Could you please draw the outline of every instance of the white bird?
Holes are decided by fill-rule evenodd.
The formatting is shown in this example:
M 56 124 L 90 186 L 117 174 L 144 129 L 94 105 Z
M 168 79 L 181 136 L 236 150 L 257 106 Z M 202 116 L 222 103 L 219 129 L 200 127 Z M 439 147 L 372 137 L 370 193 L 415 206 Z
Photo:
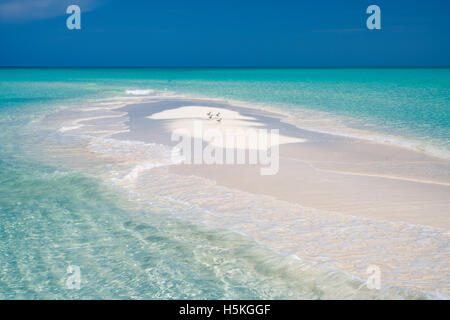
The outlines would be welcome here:
M 221 122 L 222 120 L 222 118 L 218 117 L 220 118 L 216 119 L 217 122 Z
M 219 111 L 216 115 L 216 117 L 220 117 L 220 113 Z

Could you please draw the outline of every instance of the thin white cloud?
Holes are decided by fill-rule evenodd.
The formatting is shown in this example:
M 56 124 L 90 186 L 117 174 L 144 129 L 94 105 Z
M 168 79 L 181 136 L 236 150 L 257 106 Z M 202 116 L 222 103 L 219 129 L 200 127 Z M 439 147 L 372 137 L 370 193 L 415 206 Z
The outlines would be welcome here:
M 10 0 L 2 1 L 0 0 L 0 22 L 7 22 L 9 23 L 14 22 L 18 23 L 36 20 L 46 19 L 65 15 L 68 6 L 74 4 L 80 6 L 82 12 L 90 11 L 97 7 L 102 3 L 98 0 Z

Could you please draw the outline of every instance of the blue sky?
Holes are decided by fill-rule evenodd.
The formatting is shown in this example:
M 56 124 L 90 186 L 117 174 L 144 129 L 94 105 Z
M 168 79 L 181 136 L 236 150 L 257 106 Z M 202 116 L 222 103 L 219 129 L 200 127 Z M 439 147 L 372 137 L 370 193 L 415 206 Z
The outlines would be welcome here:
M 303 66 L 307 67 L 344 66 L 450 66 L 450 1 L 446 0 L 369 0 L 314 0 L 277 1 L 227 0 L 163 0 L 158 1 L 148 0 L 0 0 L 0 66 L 7 66 Z M 67 30 L 66 25 L 66 7 L 71 4 L 79 4 L 82 12 L 82 30 Z M 381 30 L 367 30 L 366 25 L 366 7 L 376 3 L 381 9 Z

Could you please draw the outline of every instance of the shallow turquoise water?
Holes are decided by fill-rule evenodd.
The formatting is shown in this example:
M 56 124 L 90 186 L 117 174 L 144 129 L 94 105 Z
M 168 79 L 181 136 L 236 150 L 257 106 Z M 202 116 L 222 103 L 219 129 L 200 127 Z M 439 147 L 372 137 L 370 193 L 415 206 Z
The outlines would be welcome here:
M 421 295 L 395 290 L 384 292 L 368 292 L 363 282 L 335 271 L 318 270 L 308 263 L 279 255 L 248 238 L 232 232 L 214 229 L 173 218 L 174 208 L 150 204 L 140 206 L 106 185 L 96 177 L 76 171 L 60 169 L 26 157 L 21 151 L 12 146 L 3 146 L 1 150 L 0 169 L 0 271 L 0 299 L 306 299 L 384 297 L 415 298 Z M 71 289 L 67 285 L 70 275 L 66 269 L 70 266 L 80 267 L 80 289 Z
M 84 96 L 119 94 L 128 89 L 149 89 L 166 90 L 196 95 L 240 100 L 273 106 L 287 110 L 317 111 L 326 113 L 318 115 L 314 119 L 344 117 L 343 121 L 352 128 L 367 130 L 381 136 L 394 135 L 407 144 L 417 145 L 422 149 L 435 151 L 450 156 L 450 68 L 420 69 L 354 69 L 4 69 L 0 70 L 1 96 L 1 104 L 14 105 L 24 103 L 41 103 L 48 99 L 80 98 Z M 333 128 L 333 122 L 327 125 Z
M 169 218 L 171 208 L 157 205 L 140 207 L 104 184 L 99 178 L 82 172 L 72 171 L 38 161 L 29 154 L 30 142 L 22 130 L 26 124 L 60 108 L 82 103 L 86 100 L 121 95 L 128 89 L 154 89 L 272 104 L 287 109 L 304 108 L 352 117 L 357 125 L 365 124 L 372 129 L 384 129 L 402 136 L 432 143 L 441 150 L 448 151 L 450 114 L 449 109 L 450 69 L 444 69 L 365 69 L 182 69 L 0 69 L 0 236 L 0 299 L 71 298 L 299 298 L 356 297 L 362 283 L 349 279 L 347 288 L 331 283 L 330 276 L 316 271 L 317 278 L 308 278 L 309 268 L 300 262 L 296 264 L 243 236 Z M 69 265 L 80 265 L 82 277 L 81 290 L 68 290 L 65 282 L 68 276 L 66 270 Z
M 230 233 L 220 233 L 166 218 L 161 214 L 157 214 L 150 208 L 140 210 L 111 199 L 117 199 L 117 194 L 109 192 L 96 181 L 80 174 L 63 172 L 25 162 L 2 161 L 0 172 L 0 264 L 0 299 L 50 299 L 73 298 L 93 299 L 104 298 L 114 299 L 145 298 L 149 299 L 224 298 L 279 298 L 316 296 L 289 283 L 289 273 L 277 270 L 269 261 L 275 257 L 248 241 Z M 66 285 L 68 277 L 66 270 L 69 265 L 79 266 L 81 271 L 81 290 L 69 290 Z

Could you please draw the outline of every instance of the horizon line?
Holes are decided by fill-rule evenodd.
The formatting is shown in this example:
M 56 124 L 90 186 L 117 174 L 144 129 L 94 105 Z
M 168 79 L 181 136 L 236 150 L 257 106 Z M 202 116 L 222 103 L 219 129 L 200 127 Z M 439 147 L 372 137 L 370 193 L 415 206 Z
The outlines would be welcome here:
M 110 69 L 114 68 L 121 69 L 134 69 L 138 68 L 143 69 L 363 69 L 361 68 L 370 69 L 414 69 L 437 68 L 450 68 L 450 65 L 436 66 L 0 66 L 0 69 L 76 69 Z

